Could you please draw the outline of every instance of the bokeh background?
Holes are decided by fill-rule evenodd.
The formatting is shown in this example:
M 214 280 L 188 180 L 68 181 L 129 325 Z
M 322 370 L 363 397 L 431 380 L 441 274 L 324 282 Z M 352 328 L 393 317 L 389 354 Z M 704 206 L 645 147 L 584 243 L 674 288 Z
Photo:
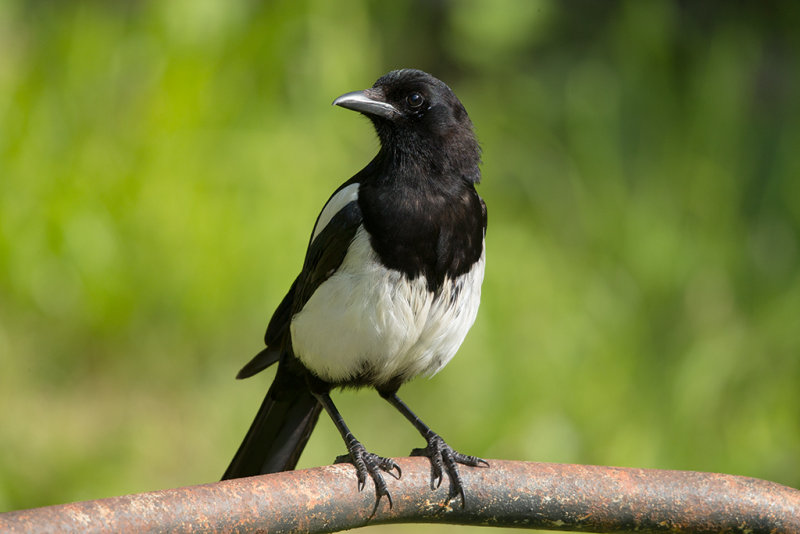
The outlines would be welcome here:
M 410 405 L 457 448 L 482 457 L 729 472 L 800 486 L 800 36 L 800 4 L 789 2 L 713 2 L 553 0 L 350 2 L 206 0 L 85 2 L 3 0 L 0 11 L 0 511 L 208 482 L 219 478 L 255 413 L 273 372 L 239 383 L 234 374 L 258 349 L 269 316 L 300 268 L 313 221 L 331 191 L 370 160 L 378 144 L 367 120 L 329 104 L 340 93 L 366 87 L 391 68 L 414 66 L 430 71 L 451 85 L 469 110 L 484 150 L 484 180 L 479 189 L 489 205 L 488 260 L 481 313 L 457 358 L 433 380 L 419 379 L 400 391 Z M 422 443 L 412 428 L 373 392 L 347 392 L 334 397 L 357 436 L 375 452 L 400 457 Z M 300 465 L 327 464 L 344 449 L 331 423 L 323 417 Z

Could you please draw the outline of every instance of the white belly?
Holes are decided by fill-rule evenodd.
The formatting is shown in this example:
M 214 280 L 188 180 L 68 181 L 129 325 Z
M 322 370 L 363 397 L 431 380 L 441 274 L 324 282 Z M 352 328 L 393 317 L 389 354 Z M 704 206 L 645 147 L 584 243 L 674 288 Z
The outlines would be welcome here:
M 382 267 L 369 244 L 369 236 L 362 227 L 358 231 L 342 264 L 335 274 L 317 289 L 301 311 L 292 317 L 291 332 L 294 352 L 304 365 L 322 379 L 333 382 L 343 382 L 360 377 L 365 373 L 378 385 L 399 377 L 405 380 L 421 374 L 431 375 L 439 371 L 454 355 L 463 341 L 477 314 L 484 271 L 484 255 L 473 267 L 471 271 L 454 280 L 446 279 L 443 290 L 435 299 L 421 276 L 411 281 L 402 273 Z

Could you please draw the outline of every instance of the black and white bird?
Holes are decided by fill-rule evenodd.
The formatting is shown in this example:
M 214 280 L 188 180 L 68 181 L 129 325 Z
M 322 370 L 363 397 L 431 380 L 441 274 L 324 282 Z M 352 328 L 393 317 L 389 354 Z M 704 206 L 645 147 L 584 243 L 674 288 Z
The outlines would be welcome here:
M 340 95 L 332 104 L 362 113 L 372 121 L 381 144 L 376 158 L 334 192 L 321 211 L 312 232 L 302 270 L 269 321 L 265 337 L 266 346 L 236 376 L 245 379 L 278 362 L 277 374 L 251 427 L 222 479 L 229 479 L 294 469 L 322 409 L 326 410 L 343 437 L 348 453 L 344 458 L 356 467 L 360 490 L 369 475 L 376 484 L 376 507 L 383 495 L 392 503 L 382 472 L 402 474 L 395 462 L 368 452 L 353 436 L 331 399 L 330 392 L 335 387 L 371 387 L 403 414 L 423 436 L 428 445 L 411 453 L 431 458 L 434 486 L 440 485 L 445 470 L 452 481 L 451 494 L 465 497 L 457 465 L 488 466 L 484 460 L 456 452 L 418 418 L 396 394 L 400 385 L 419 375 L 433 375 L 448 363 L 461 345 L 478 312 L 485 263 L 484 244 L 487 220 L 486 206 L 474 187 L 480 178 L 480 152 L 467 111 L 447 85 L 421 70 L 406 69 L 389 72 L 368 89 Z

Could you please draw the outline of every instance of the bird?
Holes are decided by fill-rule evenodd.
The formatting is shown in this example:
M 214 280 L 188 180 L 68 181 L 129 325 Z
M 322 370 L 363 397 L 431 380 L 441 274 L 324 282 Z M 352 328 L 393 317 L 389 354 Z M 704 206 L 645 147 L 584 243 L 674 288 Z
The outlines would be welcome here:
M 248 432 L 224 474 L 222 480 L 293 470 L 323 409 L 329 415 L 344 441 L 348 453 L 335 460 L 354 464 L 360 492 L 371 477 L 376 491 L 375 508 L 385 495 L 390 509 L 393 503 L 383 473 L 399 479 L 403 473 L 396 462 L 368 451 L 354 436 L 330 397 L 336 388 L 372 388 L 402 414 L 424 438 L 426 445 L 411 452 L 431 459 L 431 489 L 440 487 L 445 471 L 450 480 L 450 497 L 466 502 L 459 466 L 490 467 L 486 460 L 457 452 L 426 424 L 397 396 L 399 387 L 416 376 L 436 374 L 452 359 L 477 317 L 485 265 L 486 205 L 474 187 L 480 181 L 481 150 L 465 107 L 445 83 L 421 69 L 399 69 L 383 75 L 368 89 L 346 93 L 333 100 L 333 105 L 358 112 L 371 120 L 380 144 L 379 152 L 364 168 L 336 189 L 319 213 L 311 234 L 302 268 L 267 325 L 264 348 L 238 372 L 237 379 L 249 377 L 277 363 L 276 375 Z

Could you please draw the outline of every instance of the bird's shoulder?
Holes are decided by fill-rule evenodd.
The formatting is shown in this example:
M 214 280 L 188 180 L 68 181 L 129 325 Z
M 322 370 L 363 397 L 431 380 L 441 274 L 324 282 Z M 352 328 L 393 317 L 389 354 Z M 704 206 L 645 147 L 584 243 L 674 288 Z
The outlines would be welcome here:
M 291 310 L 293 314 L 298 312 L 321 284 L 336 272 L 347 254 L 351 242 L 362 223 L 363 217 L 358 201 L 359 182 L 350 180 L 338 188 L 326 203 L 317 219 L 310 239 L 302 269 L 296 281 Z

